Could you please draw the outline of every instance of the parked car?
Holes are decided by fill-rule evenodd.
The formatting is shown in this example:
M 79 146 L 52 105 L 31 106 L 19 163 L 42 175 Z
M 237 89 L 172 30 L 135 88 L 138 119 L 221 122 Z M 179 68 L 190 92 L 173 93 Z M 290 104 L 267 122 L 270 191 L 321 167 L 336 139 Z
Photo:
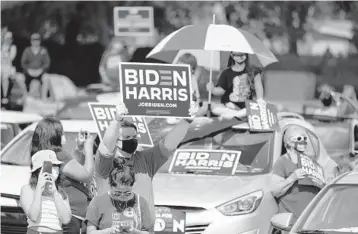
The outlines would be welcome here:
M 5 147 L 20 131 L 29 125 L 34 122 L 36 122 L 42 119 L 42 117 L 36 114 L 22 113 L 24 112 L 16 111 L 12 111 L 2 110 L 1 113 L 1 120 L 0 124 L 1 128 L 1 149 Z
M 329 157 L 313 126 L 298 115 L 286 113 L 286 117 L 281 114 L 280 125 L 280 131 L 261 133 L 250 132 L 247 122 L 231 126 L 224 125 L 222 129 L 218 129 L 221 123 L 216 121 L 202 126 L 197 126 L 198 130 L 208 131 L 211 127 L 217 129 L 211 134 L 201 138 L 196 136 L 190 141 L 182 145 L 179 149 L 204 150 L 231 150 L 240 151 L 241 155 L 236 173 L 232 175 L 219 175 L 207 173 L 198 173 L 194 170 L 187 173 L 178 174 L 170 170 L 172 158 L 162 167 L 154 178 L 155 205 L 182 211 L 186 213 L 185 233 L 196 234 L 210 234 L 214 233 L 237 234 L 267 234 L 270 228 L 270 218 L 278 212 L 277 203 L 271 194 L 270 183 L 272 168 L 277 159 L 286 152 L 283 146 L 283 134 L 289 126 L 296 125 L 305 129 L 309 139 L 308 154 L 319 154 L 319 162 L 325 169 L 327 173 L 333 176 L 333 167 L 337 165 Z
M 274 227 L 284 233 L 295 234 L 326 234 L 349 233 L 358 233 L 358 201 L 357 197 L 358 189 L 358 171 L 354 171 L 342 175 L 330 184 L 325 187 L 311 202 L 304 211 L 294 225 L 292 223 L 292 214 L 288 213 L 283 213 L 275 215 L 272 219 L 271 222 Z
M 242 152 L 236 175 L 219 176 L 208 174 L 181 174 L 169 173 L 168 169 L 172 158 L 163 166 L 153 180 L 156 206 L 186 212 L 185 232 L 190 234 L 199 233 L 236 233 L 249 233 L 267 234 L 270 224 L 270 219 L 278 210 L 276 202 L 269 192 L 269 182 L 273 164 L 283 152 L 282 143 L 283 133 L 289 125 L 297 125 L 305 128 L 310 140 L 310 152 L 319 154 L 319 162 L 329 171 L 336 165 L 329 157 L 321 142 L 317 136 L 313 127 L 296 114 L 280 120 L 281 130 L 277 132 L 255 133 L 248 131 L 248 123 L 241 121 L 221 122 L 216 119 L 200 118 L 193 122 L 187 137 L 180 148 L 185 149 L 221 149 L 238 150 Z M 2 175 L 0 181 L 2 210 L 1 227 L 2 232 L 9 233 L 16 223 L 16 233 L 22 233 L 26 228 L 26 219 L 19 206 L 18 201 L 21 186 L 28 183 L 30 170 L 29 165 L 29 149 L 36 122 L 23 131 L 10 142 L 1 152 Z M 64 148 L 70 150 L 75 148 L 75 139 L 80 129 L 86 129 L 93 134 L 97 132 L 95 124 L 90 120 L 62 120 L 67 142 Z M 164 120 L 155 119 L 148 125 L 155 144 L 166 135 L 173 127 Z

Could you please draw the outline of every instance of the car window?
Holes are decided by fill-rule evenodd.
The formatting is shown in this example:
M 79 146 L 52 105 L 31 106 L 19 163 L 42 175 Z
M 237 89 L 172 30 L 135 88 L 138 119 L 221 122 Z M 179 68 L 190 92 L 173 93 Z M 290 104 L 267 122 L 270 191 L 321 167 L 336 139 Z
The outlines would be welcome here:
M 240 151 L 241 155 L 237 167 L 236 174 L 256 174 L 267 173 L 270 171 L 272 163 L 272 151 L 273 133 L 254 133 L 244 129 L 230 129 L 223 132 L 219 133 L 212 137 L 197 140 L 181 146 L 180 149 L 207 150 L 225 150 Z M 173 156 L 160 168 L 159 173 L 169 173 L 169 168 L 173 158 Z
M 1 148 L 8 144 L 11 140 L 15 137 L 16 133 L 15 129 L 13 125 L 9 123 L 0 123 L 1 139 Z
M 307 216 L 302 219 L 298 225 L 298 231 L 307 230 L 318 230 L 329 229 L 336 230 L 348 228 L 358 228 L 358 208 L 358 199 L 356 199 L 356 195 L 358 192 L 358 185 L 332 185 L 322 197 L 311 207 L 309 211 L 305 212 Z
M 288 127 L 292 126 L 296 126 L 301 128 L 304 129 L 305 132 L 307 136 L 308 140 L 307 148 L 305 152 L 307 155 L 313 158 L 318 158 L 318 157 L 320 154 L 320 145 L 318 137 L 311 131 L 308 129 L 298 125 L 290 125 L 285 128 L 283 136 L 284 136 L 286 131 Z M 281 155 L 285 154 L 287 152 L 284 146 L 284 140 L 282 137 L 283 146 Z
M 25 166 L 29 166 L 30 164 L 30 148 L 33 132 L 31 131 L 27 131 L 27 132 L 23 134 L 20 138 L 5 150 L 7 151 L 2 152 L 1 159 L 1 163 L 8 164 L 12 164 Z M 66 142 L 65 146 L 63 144 L 63 149 L 68 152 L 72 152 L 76 147 L 76 138 L 78 133 L 72 132 L 65 132 Z

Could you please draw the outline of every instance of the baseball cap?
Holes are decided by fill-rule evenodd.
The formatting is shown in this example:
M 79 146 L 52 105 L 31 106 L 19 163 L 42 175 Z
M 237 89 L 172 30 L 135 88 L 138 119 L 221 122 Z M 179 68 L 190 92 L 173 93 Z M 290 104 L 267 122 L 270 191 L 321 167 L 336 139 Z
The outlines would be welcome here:
M 42 167 L 44 162 L 47 161 L 49 161 L 53 163 L 51 164 L 58 165 L 64 163 L 58 160 L 55 152 L 51 150 L 42 150 L 37 152 L 32 156 L 32 168 L 31 172 L 33 172 Z

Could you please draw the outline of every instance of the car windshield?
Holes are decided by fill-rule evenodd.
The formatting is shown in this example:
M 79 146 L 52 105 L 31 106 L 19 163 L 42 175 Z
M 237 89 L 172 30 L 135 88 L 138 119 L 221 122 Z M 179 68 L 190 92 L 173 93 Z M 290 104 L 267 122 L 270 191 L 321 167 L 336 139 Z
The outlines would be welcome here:
M 332 185 L 316 204 L 310 209 L 313 209 L 306 213 L 308 214 L 300 224 L 298 228 L 299 232 L 297 233 L 308 233 L 309 230 L 318 230 L 332 232 L 358 232 L 358 201 L 357 197 L 358 191 L 358 185 Z
M 196 167 L 191 167 L 186 169 L 182 167 L 175 167 L 177 158 L 172 156 L 160 169 L 158 173 L 174 173 L 178 172 L 183 173 L 191 173 L 209 175 L 215 174 L 216 175 L 232 175 L 229 170 L 224 171 L 224 173 L 217 173 L 217 171 L 200 168 L 203 165 L 208 163 L 216 166 L 216 169 L 221 170 L 219 167 L 225 167 L 218 162 L 217 151 L 231 151 L 239 153 L 239 159 L 237 164 L 232 166 L 237 168 L 234 172 L 235 175 L 244 174 L 260 174 L 269 172 L 272 164 L 272 149 L 271 145 L 273 141 L 273 133 L 254 133 L 244 129 L 230 129 L 223 132 L 219 133 L 212 137 L 209 137 L 191 142 L 181 146 L 179 150 L 185 151 L 190 153 L 191 157 L 195 157 L 193 153 L 200 151 L 201 152 L 206 152 L 209 158 L 204 160 L 196 160 L 200 165 L 196 165 Z M 192 164 L 197 162 L 191 161 Z
M 30 148 L 33 132 L 31 131 L 27 131 L 10 146 L 3 153 L 2 151 L 1 159 L 1 163 L 4 164 L 18 165 L 25 166 L 29 166 L 30 164 Z M 76 147 L 76 138 L 78 133 L 74 132 L 65 132 L 66 142 L 66 144 L 62 146 L 64 150 L 69 152 L 73 151 Z
M 3 147 L 9 143 L 15 136 L 15 130 L 13 125 L 9 123 L 0 123 L 1 129 L 1 147 Z

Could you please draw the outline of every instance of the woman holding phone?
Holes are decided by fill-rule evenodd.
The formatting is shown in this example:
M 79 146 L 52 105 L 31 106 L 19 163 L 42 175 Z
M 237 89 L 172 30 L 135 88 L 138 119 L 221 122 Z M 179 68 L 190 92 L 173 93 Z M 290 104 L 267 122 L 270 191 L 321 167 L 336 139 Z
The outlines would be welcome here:
M 113 233 L 136 234 L 146 234 L 153 233 L 154 229 L 151 213 L 147 202 L 144 198 L 132 192 L 132 188 L 135 182 L 135 173 L 127 166 L 123 165 L 123 158 L 115 158 L 113 162 L 113 168 L 110 173 L 109 178 L 110 190 L 105 194 L 95 197 L 91 202 L 88 208 L 86 217 L 87 231 L 88 234 L 109 234 Z
M 27 234 L 52 233 L 63 233 L 62 228 L 62 224 L 70 223 L 71 217 L 71 210 L 67 193 L 64 190 L 61 183 L 61 177 L 60 166 L 63 162 L 58 160 L 55 152 L 51 150 L 41 150 L 34 154 L 32 158 L 31 169 L 31 175 L 29 184 L 22 187 L 20 197 L 20 204 L 26 215 L 28 220 L 28 227 Z
M 93 152 L 94 148 L 93 137 L 87 132 L 79 132 L 77 140 L 77 147 L 71 154 L 63 150 L 62 147 L 66 142 L 66 140 L 61 122 L 54 118 L 44 118 L 37 125 L 34 132 L 31 145 L 31 155 L 33 155 L 40 150 L 49 149 L 54 150 L 57 156 L 62 162 L 60 170 L 64 177 L 63 183 L 64 189 L 69 196 L 69 200 L 72 213 L 72 220 L 65 226 L 63 228 L 66 233 L 73 234 L 79 234 L 82 226 L 82 221 L 86 214 L 87 207 L 93 196 L 91 193 L 91 186 L 93 180 L 94 166 Z

